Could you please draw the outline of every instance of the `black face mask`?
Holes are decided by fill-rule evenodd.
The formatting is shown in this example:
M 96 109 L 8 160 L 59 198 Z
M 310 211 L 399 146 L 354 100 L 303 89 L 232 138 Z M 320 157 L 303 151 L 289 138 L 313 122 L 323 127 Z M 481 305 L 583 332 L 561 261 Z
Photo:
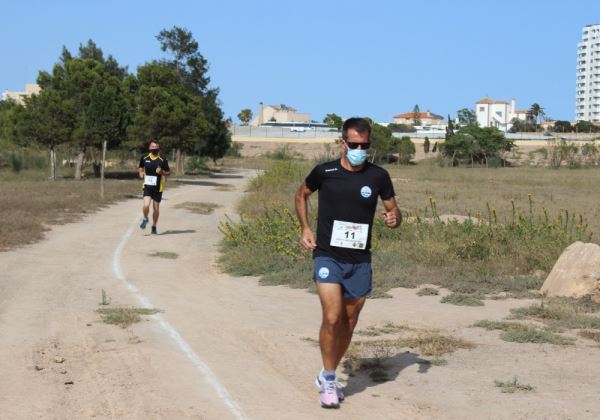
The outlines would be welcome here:
M 150 150 L 151 154 L 156 155 L 158 155 L 160 151 L 159 149 L 152 149 L 154 150 Z

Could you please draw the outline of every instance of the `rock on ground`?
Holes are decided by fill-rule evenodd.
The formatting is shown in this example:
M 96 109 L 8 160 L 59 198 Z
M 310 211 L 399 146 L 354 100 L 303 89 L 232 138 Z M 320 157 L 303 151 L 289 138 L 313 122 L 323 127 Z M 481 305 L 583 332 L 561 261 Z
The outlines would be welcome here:
M 600 296 L 600 246 L 592 243 L 585 243 L 578 241 L 566 248 L 557 261 L 549 275 L 542 286 L 541 291 L 549 296 L 559 296 L 579 298 L 589 295 L 596 296 Z

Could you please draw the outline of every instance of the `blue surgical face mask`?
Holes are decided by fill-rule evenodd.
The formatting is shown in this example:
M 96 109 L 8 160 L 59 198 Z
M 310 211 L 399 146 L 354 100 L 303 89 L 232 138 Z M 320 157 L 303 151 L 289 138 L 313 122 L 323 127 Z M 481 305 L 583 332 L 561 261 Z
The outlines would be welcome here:
M 359 166 L 363 164 L 366 160 L 367 158 L 367 150 L 357 149 L 349 149 L 348 147 L 347 152 L 347 158 L 349 162 L 352 166 Z

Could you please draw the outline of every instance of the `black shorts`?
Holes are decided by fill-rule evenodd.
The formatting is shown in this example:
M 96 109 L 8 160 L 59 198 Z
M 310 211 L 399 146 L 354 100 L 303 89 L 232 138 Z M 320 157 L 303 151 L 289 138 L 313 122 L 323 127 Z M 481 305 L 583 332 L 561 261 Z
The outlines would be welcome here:
M 146 197 L 146 196 L 151 197 L 151 199 L 158 203 L 160 203 L 162 198 L 162 192 L 160 192 L 158 188 L 154 188 L 146 186 L 143 189 L 143 196 Z

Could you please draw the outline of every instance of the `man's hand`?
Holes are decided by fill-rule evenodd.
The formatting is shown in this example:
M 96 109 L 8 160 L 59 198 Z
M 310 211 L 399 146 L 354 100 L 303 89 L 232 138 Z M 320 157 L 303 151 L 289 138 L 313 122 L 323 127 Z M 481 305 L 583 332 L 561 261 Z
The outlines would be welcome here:
M 309 228 L 305 228 L 302 232 L 300 243 L 302 247 L 303 248 L 307 250 L 312 250 L 316 249 L 316 244 L 312 230 Z
M 391 228 L 395 228 L 398 224 L 398 220 L 396 212 L 394 211 L 387 212 L 383 211 L 382 215 L 384 222 L 387 226 Z
M 144 171 L 139 171 L 139 175 L 140 179 L 144 179 L 145 173 Z
M 156 170 L 156 174 L 160 175 L 162 172 L 162 168 L 158 167 Z

